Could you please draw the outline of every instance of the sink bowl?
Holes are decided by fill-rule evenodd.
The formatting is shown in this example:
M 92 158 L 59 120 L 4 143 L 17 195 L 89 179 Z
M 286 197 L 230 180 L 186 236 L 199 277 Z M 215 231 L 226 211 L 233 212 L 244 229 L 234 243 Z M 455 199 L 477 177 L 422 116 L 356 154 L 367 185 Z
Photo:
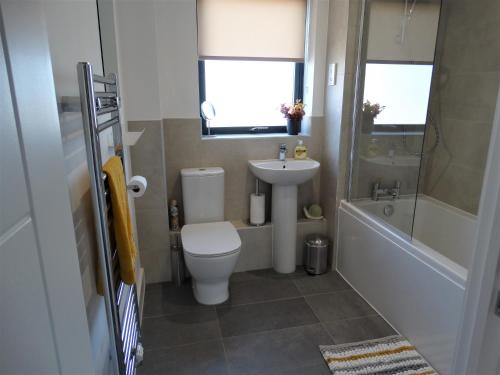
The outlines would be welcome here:
M 311 159 L 302 160 L 286 159 L 286 161 L 274 160 L 250 160 L 249 165 L 250 169 L 255 176 L 265 182 L 276 185 L 299 185 L 311 179 L 317 172 L 320 166 L 320 163 Z

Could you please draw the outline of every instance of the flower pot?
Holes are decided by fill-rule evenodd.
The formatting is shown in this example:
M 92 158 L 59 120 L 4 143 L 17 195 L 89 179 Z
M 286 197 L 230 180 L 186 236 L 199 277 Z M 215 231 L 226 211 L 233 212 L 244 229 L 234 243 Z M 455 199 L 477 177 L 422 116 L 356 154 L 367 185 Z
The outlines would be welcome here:
M 301 128 L 301 119 L 287 119 L 287 131 L 289 135 L 296 135 L 300 132 Z
M 371 133 L 373 130 L 374 125 L 374 121 L 375 115 L 374 117 L 371 113 L 363 112 L 362 115 L 362 128 L 361 126 L 362 133 Z

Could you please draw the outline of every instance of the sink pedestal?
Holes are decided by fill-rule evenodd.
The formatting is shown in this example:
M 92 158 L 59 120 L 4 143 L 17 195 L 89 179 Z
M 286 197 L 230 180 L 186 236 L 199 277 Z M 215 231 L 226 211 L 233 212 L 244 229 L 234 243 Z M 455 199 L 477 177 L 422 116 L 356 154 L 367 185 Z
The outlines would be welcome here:
M 295 271 L 296 263 L 296 243 L 297 221 L 297 193 L 298 189 L 297 185 L 279 185 L 273 184 L 272 189 L 272 212 L 273 234 L 273 254 L 272 261 L 274 270 L 279 273 L 291 273 Z

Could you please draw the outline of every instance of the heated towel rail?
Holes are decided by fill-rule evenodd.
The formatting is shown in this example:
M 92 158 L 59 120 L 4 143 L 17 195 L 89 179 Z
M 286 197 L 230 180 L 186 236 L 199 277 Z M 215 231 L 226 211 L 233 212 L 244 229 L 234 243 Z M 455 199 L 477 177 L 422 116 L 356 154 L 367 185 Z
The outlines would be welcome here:
M 119 275 L 119 263 L 113 231 L 111 230 L 112 216 L 109 188 L 106 176 L 102 171 L 101 138 L 101 133 L 107 129 L 112 128 L 114 154 L 123 159 L 123 146 L 119 112 L 120 100 L 116 75 L 111 73 L 105 77 L 93 74 L 91 64 L 81 61 L 77 66 L 81 106 L 83 120 L 92 199 L 94 211 L 100 270 L 106 308 L 112 352 L 116 373 L 120 375 L 133 375 L 136 367 L 141 360 L 137 352 L 142 352 L 139 310 L 136 285 L 127 285 L 122 282 Z M 95 84 L 103 88 L 96 90 Z

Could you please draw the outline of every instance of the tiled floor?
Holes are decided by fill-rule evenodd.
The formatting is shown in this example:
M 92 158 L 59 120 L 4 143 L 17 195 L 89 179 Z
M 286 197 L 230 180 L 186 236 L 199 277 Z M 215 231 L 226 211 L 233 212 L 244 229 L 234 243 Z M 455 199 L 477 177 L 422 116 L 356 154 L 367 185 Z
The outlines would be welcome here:
M 230 285 L 230 300 L 215 307 L 198 305 L 193 297 L 190 286 L 176 287 L 168 283 L 149 285 L 146 290 L 143 325 L 144 363 L 138 370 L 138 375 L 155 374 L 237 375 L 250 374 L 269 375 L 330 374 L 318 349 L 318 345 L 350 342 L 386 336 L 395 333 L 384 320 L 335 272 L 313 277 L 300 270 L 290 275 L 280 275 L 271 270 L 262 270 L 233 274 Z

